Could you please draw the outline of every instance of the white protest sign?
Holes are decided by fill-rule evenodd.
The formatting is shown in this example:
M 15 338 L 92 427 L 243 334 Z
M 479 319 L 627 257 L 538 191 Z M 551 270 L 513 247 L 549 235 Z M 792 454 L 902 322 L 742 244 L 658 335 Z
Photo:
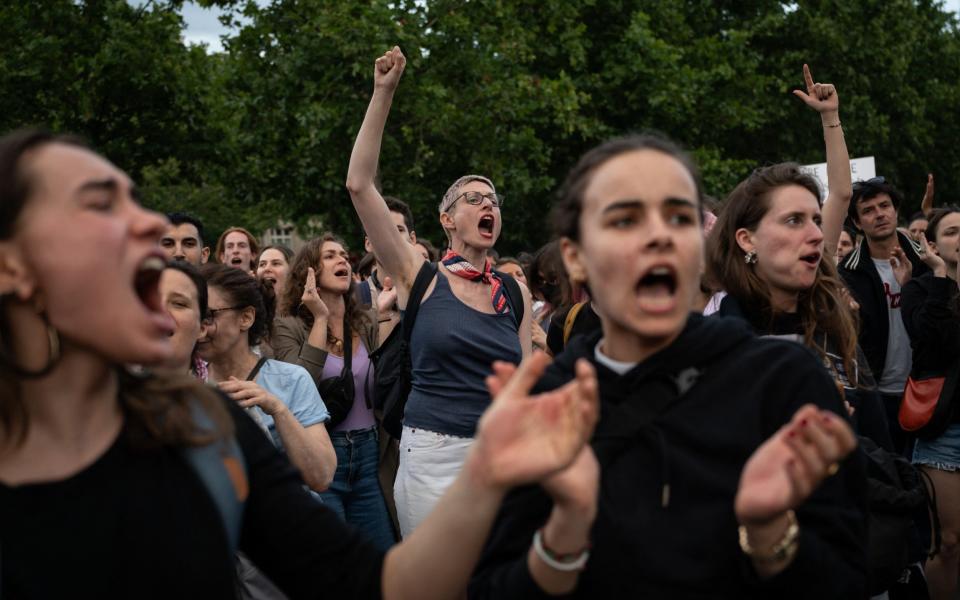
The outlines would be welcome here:
M 850 160 L 850 165 L 852 180 L 854 182 L 862 180 L 867 180 L 876 176 L 876 172 L 875 161 L 873 155 L 868 157 L 854 158 Z M 826 198 L 828 187 L 827 163 L 817 163 L 819 164 L 805 165 L 802 168 L 817 178 L 821 186 L 823 198 Z

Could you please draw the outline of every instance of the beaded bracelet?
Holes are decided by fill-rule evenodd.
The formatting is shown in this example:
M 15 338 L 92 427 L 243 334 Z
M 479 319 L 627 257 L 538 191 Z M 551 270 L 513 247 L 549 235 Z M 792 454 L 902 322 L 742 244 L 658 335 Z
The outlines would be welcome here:
M 750 544 L 745 526 L 740 525 L 738 531 L 741 550 L 749 557 L 760 562 L 781 562 L 791 557 L 796 551 L 799 538 L 799 526 L 793 510 L 787 510 L 788 527 L 781 539 L 772 547 L 768 553 L 761 553 Z

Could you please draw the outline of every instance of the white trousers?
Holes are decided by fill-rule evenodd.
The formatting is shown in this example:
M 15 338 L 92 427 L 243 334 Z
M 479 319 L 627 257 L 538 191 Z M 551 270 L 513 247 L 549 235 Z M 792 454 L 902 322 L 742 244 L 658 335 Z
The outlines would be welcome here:
M 399 447 L 400 459 L 394 490 L 394 496 L 399 522 L 401 537 L 407 537 L 430 513 L 440 498 L 457 477 L 464 463 L 473 439 L 454 436 L 404 426 Z

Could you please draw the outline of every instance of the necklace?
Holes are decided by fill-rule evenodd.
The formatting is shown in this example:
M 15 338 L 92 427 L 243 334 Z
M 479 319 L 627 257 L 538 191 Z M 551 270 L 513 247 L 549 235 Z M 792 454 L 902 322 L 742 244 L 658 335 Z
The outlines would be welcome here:
M 333 349 L 336 354 L 343 355 L 343 340 L 333 335 L 332 331 L 328 325 L 327 332 L 327 344 L 329 349 Z

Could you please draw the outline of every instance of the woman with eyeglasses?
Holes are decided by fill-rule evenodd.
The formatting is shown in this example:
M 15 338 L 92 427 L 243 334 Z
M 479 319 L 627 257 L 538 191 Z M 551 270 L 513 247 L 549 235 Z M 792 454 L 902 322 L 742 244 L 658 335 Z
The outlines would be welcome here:
M 252 350 L 267 333 L 272 322 L 272 314 L 268 314 L 259 283 L 243 271 L 226 265 L 208 264 L 202 270 L 208 289 L 208 316 L 204 333 L 198 343 L 198 353 L 208 364 L 208 379 L 253 416 L 268 433 L 276 446 L 283 449 L 301 473 L 307 486 L 318 493 L 326 490 L 332 481 L 336 467 L 336 455 L 324 424 L 329 414 L 308 372 L 299 366 L 258 356 Z
M 406 538 L 423 520 L 455 478 L 469 452 L 479 418 L 490 402 L 484 379 L 491 374 L 491 363 L 498 360 L 516 363 L 531 352 L 531 313 L 529 293 L 521 287 L 522 306 L 511 306 L 507 286 L 518 284 L 493 270 L 488 255 L 502 228 L 502 198 L 487 177 L 469 174 L 452 183 L 439 203 L 439 217 L 449 245 L 423 297 L 411 336 L 412 388 L 405 407 L 399 469 L 394 491 L 401 533 Z M 351 156 L 346 185 L 375 253 L 393 280 L 398 293 L 398 306 L 404 311 L 417 275 L 431 264 L 398 232 L 375 182 L 384 127 L 406 60 L 397 46 L 375 61 L 373 94 Z M 522 323 L 515 318 L 522 313 Z

